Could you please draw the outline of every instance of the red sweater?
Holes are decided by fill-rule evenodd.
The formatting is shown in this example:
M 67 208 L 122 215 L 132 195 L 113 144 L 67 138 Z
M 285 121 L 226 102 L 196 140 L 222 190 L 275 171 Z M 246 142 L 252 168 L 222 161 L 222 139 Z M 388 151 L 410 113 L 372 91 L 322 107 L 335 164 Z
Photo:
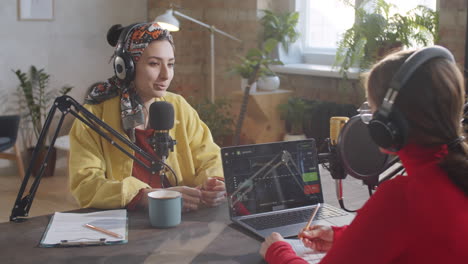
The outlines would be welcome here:
M 430 148 L 413 145 L 407 145 L 397 153 L 407 171 L 408 176 L 399 176 L 381 184 L 376 192 L 359 211 L 352 223 L 344 231 L 336 227 L 335 239 L 331 249 L 320 263 L 348 263 L 371 264 L 380 263 L 468 263 L 468 199 L 461 190 L 452 183 L 445 172 L 438 166 L 438 162 L 447 152 L 446 145 Z M 306 263 L 303 259 L 297 257 L 291 247 L 285 242 L 276 242 L 270 246 L 265 257 L 269 263 L 287 263 L 291 264 Z

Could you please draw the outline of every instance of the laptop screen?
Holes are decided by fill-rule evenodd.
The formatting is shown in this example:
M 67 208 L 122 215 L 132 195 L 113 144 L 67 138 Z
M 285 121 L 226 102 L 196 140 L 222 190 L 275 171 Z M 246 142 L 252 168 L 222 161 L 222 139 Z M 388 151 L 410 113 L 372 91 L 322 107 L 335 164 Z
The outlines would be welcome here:
M 261 213 L 316 204 L 323 201 L 322 189 L 318 165 L 318 156 L 314 139 L 305 139 L 307 140 L 290 141 L 238 146 L 225 147 L 221 149 L 222 158 L 227 194 L 231 217 Z

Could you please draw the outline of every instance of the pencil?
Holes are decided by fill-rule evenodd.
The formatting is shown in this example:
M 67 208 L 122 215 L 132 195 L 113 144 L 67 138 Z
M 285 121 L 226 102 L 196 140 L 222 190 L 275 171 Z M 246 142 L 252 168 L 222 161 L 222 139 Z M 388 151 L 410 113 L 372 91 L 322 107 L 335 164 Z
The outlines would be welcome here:
M 90 224 L 85 224 L 84 226 L 91 229 L 95 230 L 116 238 L 123 238 L 122 236 L 118 234 L 108 230 L 94 226 Z
M 308 230 L 308 229 L 313 221 L 321 205 L 322 204 L 318 203 L 315 208 L 311 216 L 304 229 L 304 230 Z

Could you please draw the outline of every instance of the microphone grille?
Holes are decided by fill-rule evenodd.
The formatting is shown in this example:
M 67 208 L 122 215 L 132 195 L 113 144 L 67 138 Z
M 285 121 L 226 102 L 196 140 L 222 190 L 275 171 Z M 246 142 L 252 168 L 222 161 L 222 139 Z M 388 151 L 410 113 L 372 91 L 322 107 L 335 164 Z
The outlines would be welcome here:
M 155 130 L 169 130 L 173 128 L 174 124 L 174 110 L 173 105 L 169 103 L 164 101 L 159 101 L 151 104 L 149 111 L 149 117 L 150 127 Z
M 349 119 L 348 117 L 344 117 L 336 116 L 330 118 L 330 138 L 332 146 L 337 144 L 340 132 L 343 127 Z

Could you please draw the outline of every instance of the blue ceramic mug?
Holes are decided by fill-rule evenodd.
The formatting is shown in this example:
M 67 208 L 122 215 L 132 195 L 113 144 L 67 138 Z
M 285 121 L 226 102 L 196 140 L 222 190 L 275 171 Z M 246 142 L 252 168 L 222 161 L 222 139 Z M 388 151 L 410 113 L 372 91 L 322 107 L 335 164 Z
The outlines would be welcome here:
M 181 223 L 182 201 L 182 197 L 181 193 L 176 191 L 168 190 L 161 189 L 148 193 L 148 210 L 149 214 L 150 222 L 153 227 L 160 228 L 167 228 L 176 226 Z

